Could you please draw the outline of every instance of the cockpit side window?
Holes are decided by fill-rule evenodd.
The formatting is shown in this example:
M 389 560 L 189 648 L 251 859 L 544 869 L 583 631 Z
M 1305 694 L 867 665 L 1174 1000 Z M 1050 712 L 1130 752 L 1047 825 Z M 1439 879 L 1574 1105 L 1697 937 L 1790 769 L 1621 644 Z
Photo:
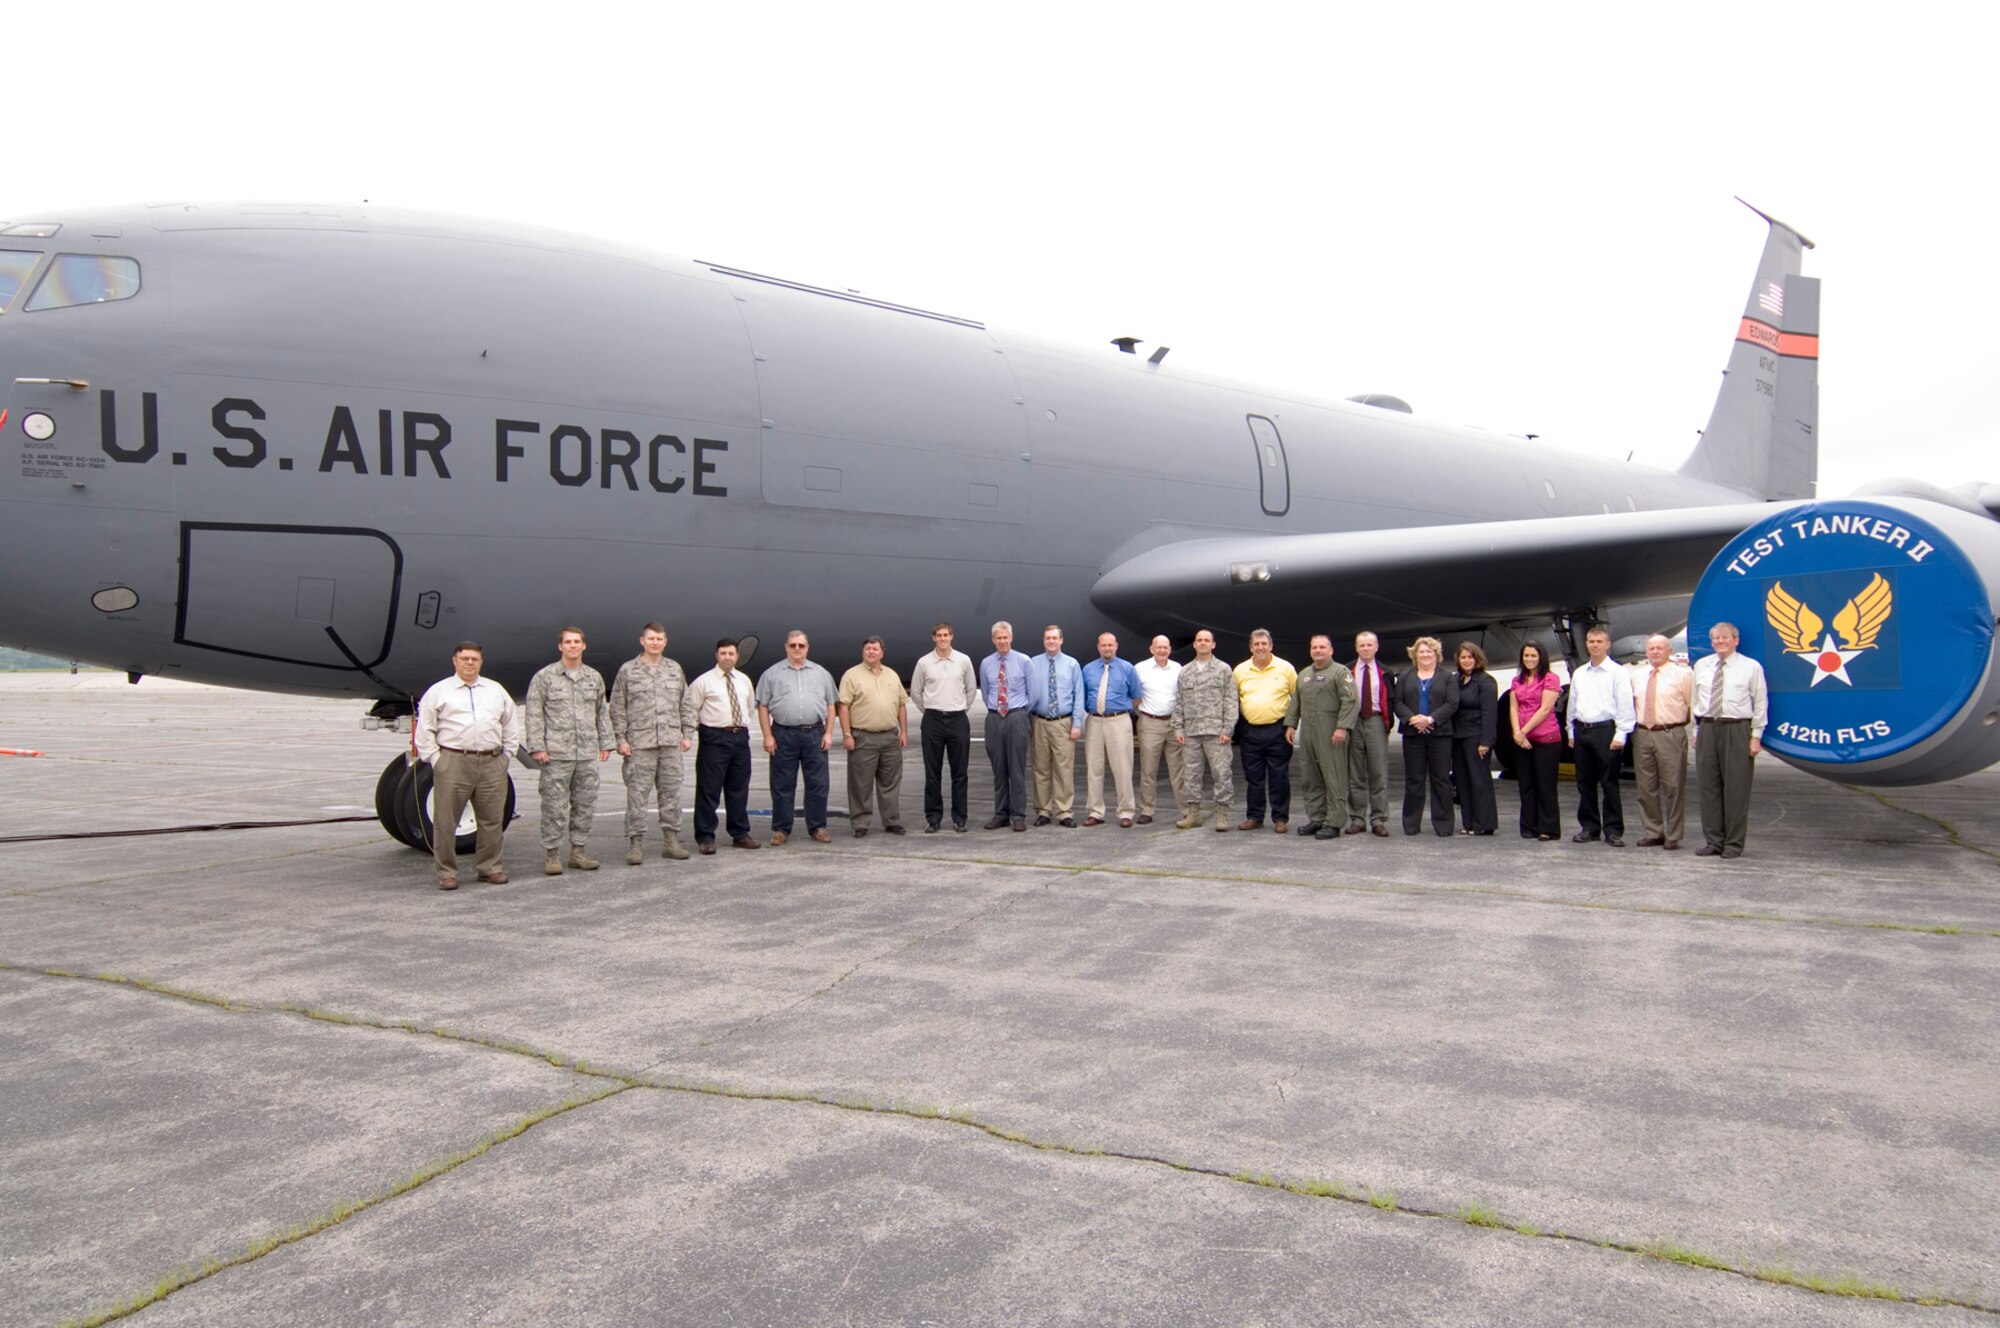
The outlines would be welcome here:
M 0 311 L 4 311 L 10 304 L 42 255 L 38 252 L 0 249 Z
M 57 254 L 26 305 L 27 312 L 130 299 L 140 290 L 139 266 L 135 260 L 123 257 Z

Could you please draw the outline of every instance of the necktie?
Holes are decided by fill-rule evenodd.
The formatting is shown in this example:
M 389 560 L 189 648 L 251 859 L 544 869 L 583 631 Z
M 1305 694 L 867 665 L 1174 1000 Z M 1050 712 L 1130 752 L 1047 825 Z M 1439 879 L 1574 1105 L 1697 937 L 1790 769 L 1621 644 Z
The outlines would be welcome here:
M 1048 662 L 1049 675 L 1046 703 L 1051 716 L 1057 712 L 1057 682 L 1059 670 L 1058 661 L 1052 657 Z
M 1644 724 L 1649 728 L 1656 727 L 1655 704 L 1658 679 L 1660 669 L 1655 666 L 1650 675 L 1646 691 Z
M 726 672 L 721 676 L 728 697 L 731 715 L 732 727 L 739 728 L 743 727 L 743 719 L 737 694 L 734 687 L 734 677 L 733 672 Z
M 1096 709 L 1100 717 L 1105 716 L 1106 710 L 1106 697 L 1110 672 L 1109 666 L 1105 665 L 1102 669 L 1096 699 Z
M 1721 717 L 1723 698 L 1723 684 L 1726 661 L 1723 657 L 1717 656 L 1717 661 L 1711 684 L 1711 699 L 1706 718 L 1715 719 Z
M 997 686 L 998 712 L 1000 716 L 1005 717 L 1008 713 L 1008 690 L 1006 672 L 1006 657 L 1003 653 L 999 658 Z

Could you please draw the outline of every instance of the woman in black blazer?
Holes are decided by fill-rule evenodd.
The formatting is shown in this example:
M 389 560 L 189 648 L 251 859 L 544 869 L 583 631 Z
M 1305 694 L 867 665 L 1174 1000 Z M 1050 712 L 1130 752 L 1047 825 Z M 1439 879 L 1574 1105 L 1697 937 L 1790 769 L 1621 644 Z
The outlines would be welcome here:
M 1433 830 L 1440 836 L 1452 836 L 1451 752 L 1454 717 L 1461 701 L 1456 673 L 1441 664 L 1442 646 L 1435 637 L 1419 637 L 1408 651 L 1414 666 L 1396 678 L 1394 708 L 1402 729 L 1405 788 L 1402 812 L 1404 834 L 1413 835 L 1420 833 L 1428 783 Z
M 1459 706 L 1453 717 L 1453 780 L 1457 793 L 1463 835 L 1493 835 L 1497 829 L 1497 810 L 1489 760 L 1497 739 L 1498 690 L 1496 681 L 1487 670 L 1487 661 L 1479 646 L 1466 640 L 1456 650 L 1456 677 L 1460 692 Z

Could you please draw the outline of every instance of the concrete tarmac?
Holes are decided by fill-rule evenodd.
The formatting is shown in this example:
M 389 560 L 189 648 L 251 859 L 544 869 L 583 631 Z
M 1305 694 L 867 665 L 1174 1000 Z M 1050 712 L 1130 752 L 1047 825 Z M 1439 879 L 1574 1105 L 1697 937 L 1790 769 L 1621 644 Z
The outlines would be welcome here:
M 589 874 L 541 875 L 533 776 L 516 767 L 521 817 L 506 838 L 510 884 L 437 892 L 429 862 L 366 822 L 68 840 L 60 834 L 371 814 L 374 779 L 406 739 L 357 729 L 361 706 L 88 674 L 0 677 L 0 745 L 48 753 L 0 762 L 0 1159 L 0 1326 L 94 1321 L 125 1308 L 134 1324 L 1978 1324 L 2000 1309 L 2000 772 L 1878 796 L 1760 762 L 1748 856 L 1731 864 L 1680 853 L 1522 841 L 1504 784 L 1499 836 L 1336 839 L 1149 827 L 924 834 L 915 743 L 902 792 L 908 836 L 811 843 L 624 867 L 617 757 L 607 764 Z M 990 779 L 974 745 L 973 824 L 990 812 Z M 760 753 L 752 806 L 768 807 Z

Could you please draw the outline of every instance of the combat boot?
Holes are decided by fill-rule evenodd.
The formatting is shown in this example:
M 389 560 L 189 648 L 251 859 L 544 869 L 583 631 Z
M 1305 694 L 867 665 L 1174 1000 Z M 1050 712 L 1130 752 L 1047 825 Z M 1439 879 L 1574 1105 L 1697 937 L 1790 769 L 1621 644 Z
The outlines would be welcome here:
M 633 866 L 642 865 L 644 860 L 643 839 L 639 837 L 630 837 L 628 841 L 628 849 L 625 860 L 627 864 Z
M 545 855 L 544 871 L 546 875 L 554 876 L 563 874 L 564 870 L 563 864 L 557 855 L 551 852 Z
M 1231 828 L 1229 823 L 1230 817 L 1229 807 L 1219 806 L 1216 811 L 1214 829 L 1218 832 L 1226 832 Z
M 585 871 L 596 871 L 601 864 L 596 860 L 589 857 L 581 846 L 572 846 L 569 857 L 569 865 Z
M 1203 818 L 1199 808 L 1188 808 L 1176 823 L 1176 829 L 1181 830 L 1193 829 L 1199 826 Z
M 676 833 L 670 831 L 665 834 L 662 851 L 663 858 L 675 860 L 687 860 L 689 856 L 687 848 L 680 842 Z

